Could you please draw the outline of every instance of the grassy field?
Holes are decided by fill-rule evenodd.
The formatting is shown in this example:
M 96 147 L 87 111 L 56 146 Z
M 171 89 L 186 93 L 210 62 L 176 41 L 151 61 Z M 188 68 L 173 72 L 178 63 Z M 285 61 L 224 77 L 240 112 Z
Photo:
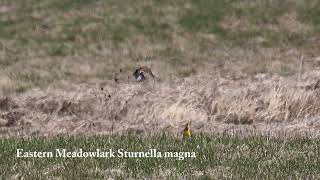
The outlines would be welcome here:
M 255 179 L 320 178 L 319 154 L 320 114 L 320 0 L 254 0 L 87 0 L 0 0 L 0 179 L 80 178 L 99 179 L 109 177 L 123 179 L 143 177 L 157 179 L 185 179 L 202 178 L 231 179 L 250 178 Z M 71 151 L 81 148 L 85 151 L 116 149 L 122 148 L 128 151 L 147 151 L 154 148 L 160 151 L 194 151 L 197 157 L 181 160 L 170 158 L 16 158 L 16 148 L 34 151 L 53 151 L 58 148 L 65 148 Z M 150 67 L 160 81 L 147 80 L 143 83 L 136 83 L 132 78 L 133 71 L 141 65 Z M 196 137 L 185 141 L 172 135 L 182 130 L 185 123 L 190 123 Z M 295 136 L 308 133 L 313 137 Z M 127 135 L 105 135 L 118 133 Z M 233 135 L 211 135 L 224 133 Z M 257 136 L 250 136 L 251 132 Z
M 197 178 L 202 179 L 214 178 L 217 179 L 261 178 L 266 179 L 286 179 L 288 178 L 299 179 L 303 178 L 314 179 L 320 178 L 319 139 L 315 139 L 304 137 L 282 137 L 280 138 L 260 136 L 249 136 L 245 137 L 224 135 L 210 136 L 199 135 L 191 139 L 186 140 L 168 135 L 153 135 L 149 137 L 143 137 L 130 134 L 126 135 L 103 136 L 83 137 L 58 137 L 47 139 L 43 138 L 23 139 L 0 139 L 0 146 L 1 158 L 0 169 L 1 177 L 7 179 L 39 179 L 48 178 L 52 179 L 69 178 L 78 178 L 95 179 L 107 178 L 126 179 L 130 178 L 191 179 Z M 81 147 L 85 151 L 95 151 L 99 149 L 107 151 L 110 149 L 117 151 L 117 149 L 123 149 L 130 152 L 145 152 L 152 148 L 162 152 L 195 152 L 196 157 L 183 159 L 175 158 L 122 158 L 118 157 L 106 158 L 101 157 L 83 158 L 64 158 L 60 157 L 46 158 L 16 158 L 16 148 L 22 148 L 26 151 L 44 151 L 53 152 L 57 149 L 66 149 L 69 151 L 79 150 Z
M 315 0 L 303 1 L 287 0 L 279 2 L 270 0 L 247 1 L 201 0 L 153 1 L 97 0 L 24 0 L 2 0 L 0 7 L 0 62 L 2 70 L 0 76 L 0 89 L 2 94 L 10 94 L 16 92 L 22 92 L 37 87 L 45 88 L 49 86 L 62 86 L 66 84 L 92 81 L 96 79 L 110 79 L 121 68 L 123 72 L 130 75 L 136 66 L 143 65 L 151 66 L 162 79 L 167 80 L 190 76 L 208 70 L 208 64 L 216 66 L 223 65 L 228 60 L 236 59 L 236 66 L 225 65 L 229 71 L 240 71 L 249 75 L 264 73 L 279 74 L 284 76 L 291 75 L 297 72 L 301 54 L 308 58 L 319 52 L 317 37 L 319 33 L 320 22 L 319 18 L 320 10 L 319 1 Z M 288 57 L 288 50 L 299 53 Z M 307 64 L 308 68 L 314 69 L 313 65 Z

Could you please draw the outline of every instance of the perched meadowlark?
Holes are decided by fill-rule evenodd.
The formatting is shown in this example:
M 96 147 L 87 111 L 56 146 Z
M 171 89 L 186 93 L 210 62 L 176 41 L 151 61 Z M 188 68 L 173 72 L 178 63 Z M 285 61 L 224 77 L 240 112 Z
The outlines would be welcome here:
M 186 138 L 190 138 L 192 136 L 192 132 L 191 132 L 189 123 L 187 123 L 184 130 L 183 131 L 183 137 Z

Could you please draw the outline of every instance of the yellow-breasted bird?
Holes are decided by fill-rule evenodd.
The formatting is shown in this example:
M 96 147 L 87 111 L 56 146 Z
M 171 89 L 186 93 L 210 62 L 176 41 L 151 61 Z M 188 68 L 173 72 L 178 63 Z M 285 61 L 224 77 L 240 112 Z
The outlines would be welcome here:
M 184 130 L 183 131 L 183 137 L 186 138 L 190 138 L 192 135 L 192 133 L 190 129 L 190 125 L 191 124 L 187 123 Z

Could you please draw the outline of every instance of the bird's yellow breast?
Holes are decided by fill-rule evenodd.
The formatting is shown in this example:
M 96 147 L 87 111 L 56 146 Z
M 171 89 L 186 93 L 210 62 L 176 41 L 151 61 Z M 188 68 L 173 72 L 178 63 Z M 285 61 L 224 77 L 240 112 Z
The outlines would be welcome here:
M 184 130 L 183 135 L 185 137 L 191 137 L 192 134 L 190 130 Z

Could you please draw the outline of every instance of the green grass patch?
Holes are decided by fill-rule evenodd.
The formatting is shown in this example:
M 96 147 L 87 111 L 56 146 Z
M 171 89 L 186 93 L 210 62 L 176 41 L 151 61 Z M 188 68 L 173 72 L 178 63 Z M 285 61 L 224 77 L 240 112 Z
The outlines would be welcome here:
M 181 26 L 192 31 L 196 31 L 213 33 L 218 34 L 224 34 L 223 30 L 218 24 L 228 12 L 230 12 L 231 8 L 230 7 L 230 3 L 227 3 L 227 1 L 221 0 L 191 0 L 193 6 L 192 6 L 179 21 L 179 22 Z
M 99 0 L 62 0 L 64 1 L 58 0 L 59 1 L 53 0 L 49 0 L 50 4 L 48 6 L 52 8 L 56 8 L 58 10 L 67 11 L 72 9 L 79 8 L 86 6 L 88 7 L 90 5 L 98 1 Z
M 258 0 L 255 4 L 250 6 L 249 4 L 242 7 L 234 7 L 232 14 L 233 13 L 234 14 L 238 17 L 247 17 L 250 21 L 251 23 L 256 24 L 267 24 L 265 23 L 277 24 L 277 18 L 278 18 L 282 15 L 290 11 L 291 6 L 289 2 L 285 0 L 283 1 L 262 0 Z
M 315 34 L 311 33 L 290 33 L 282 29 L 276 30 L 266 29 L 263 27 L 272 25 L 278 28 L 280 25 L 278 20 L 284 14 L 296 11 L 300 8 L 301 17 L 305 17 L 304 22 L 308 19 L 315 24 L 317 24 L 319 17 L 319 6 L 297 5 L 293 5 L 288 1 L 279 1 L 261 0 L 254 3 L 242 2 L 241 6 L 235 4 L 239 1 L 232 1 L 214 0 L 212 1 L 204 0 L 198 1 L 191 1 L 193 6 L 187 10 L 181 18 L 179 22 L 182 27 L 190 31 L 194 32 L 211 33 L 217 35 L 220 39 L 220 41 L 230 42 L 235 46 L 247 44 L 254 38 L 261 37 L 266 40 L 261 44 L 267 46 L 282 45 L 299 46 L 303 45 L 307 42 L 308 38 Z M 233 17 L 231 16 L 238 18 L 240 22 L 242 18 L 247 20 L 253 26 L 247 30 L 227 29 L 223 28 L 221 25 L 225 17 Z
M 0 173 L 2 178 L 7 178 L 14 177 L 31 179 L 38 178 L 75 178 L 85 177 L 90 179 L 95 178 L 106 178 L 108 177 L 126 179 L 127 178 L 158 178 L 163 177 L 172 179 L 183 178 L 206 178 L 210 177 L 219 178 L 254 178 L 278 179 L 293 178 L 320 178 L 320 165 L 319 150 L 320 140 L 304 137 L 292 137 L 272 138 L 264 136 L 254 136 L 246 137 L 222 135 L 212 136 L 206 136 L 200 135 L 189 140 L 185 140 L 165 134 L 146 137 L 130 135 L 97 136 L 87 137 L 68 137 L 17 139 L 1 139 L 0 142 L 1 161 L 0 166 Z M 33 157 L 25 158 L 16 158 L 16 149 L 23 149 L 24 152 L 29 151 L 56 152 L 56 149 L 65 149 L 71 152 L 76 151 L 80 149 L 84 152 L 100 150 L 107 151 L 110 149 L 115 152 L 115 157 L 105 158 L 106 157 L 68 158 L 59 157 L 45 158 L 37 158 Z M 129 152 L 147 152 L 151 149 L 155 149 L 159 152 L 163 153 L 168 152 L 195 152 L 196 158 L 186 157 L 186 154 L 180 153 L 180 156 L 169 158 L 155 158 L 117 157 L 119 148 Z
M 298 12 L 300 15 L 302 21 L 305 21 L 311 23 L 316 26 L 319 27 L 320 25 L 320 1 L 307 0 L 303 5 L 299 7 Z
M 125 24 L 125 26 L 131 33 L 132 34 L 136 34 L 143 35 L 153 41 L 159 40 L 163 40 L 168 39 L 169 36 L 170 26 L 168 23 L 163 22 L 159 22 L 151 17 L 149 17 L 145 19 L 145 21 L 142 20 L 137 18 L 130 18 L 124 19 L 123 24 Z
M 115 43 L 124 42 L 130 35 L 128 30 L 127 27 L 121 24 L 111 27 L 112 37 L 112 39 Z

